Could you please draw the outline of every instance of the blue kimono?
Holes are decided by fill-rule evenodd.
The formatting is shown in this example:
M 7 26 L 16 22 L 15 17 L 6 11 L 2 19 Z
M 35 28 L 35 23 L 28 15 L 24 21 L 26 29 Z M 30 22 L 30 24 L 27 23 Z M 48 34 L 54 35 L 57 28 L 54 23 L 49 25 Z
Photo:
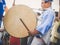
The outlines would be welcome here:
M 51 8 L 47 8 L 49 9 L 46 9 L 43 13 L 38 19 L 39 24 L 37 25 L 36 30 L 40 32 L 40 36 L 42 36 L 46 34 L 52 26 L 53 22 L 55 18 L 55 13 Z M 39 21 L 40 21 L 40 22 L 39 23 Z
M 0 0 L 0 26 L 1 28 L 1 23 L 4 11 L 4 9 L 6 6 L 5 0 Z

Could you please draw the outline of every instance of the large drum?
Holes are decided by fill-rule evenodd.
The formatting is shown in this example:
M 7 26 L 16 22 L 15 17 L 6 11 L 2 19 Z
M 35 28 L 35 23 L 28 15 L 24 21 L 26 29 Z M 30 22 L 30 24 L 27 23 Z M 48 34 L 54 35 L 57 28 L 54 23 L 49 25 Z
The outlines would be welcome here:
M 29 36 L 28 30 L 29 31 L 31 31 L 35 29 L 36 27 L 36 15 L 33 11 L 32 9 L 27 6 L 23 5 L 16 5 L 18 6 L 13 6 L 6 14 L 4 18 L 4 26 L 6 30 L 11 36 L 19 38 L 23 38 Z

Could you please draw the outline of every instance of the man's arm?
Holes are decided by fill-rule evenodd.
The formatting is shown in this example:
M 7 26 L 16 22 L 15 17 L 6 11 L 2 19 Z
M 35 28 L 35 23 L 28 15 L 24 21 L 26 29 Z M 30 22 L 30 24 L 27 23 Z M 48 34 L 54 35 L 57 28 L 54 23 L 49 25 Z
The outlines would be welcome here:
M 33 36 L 40 33 L 39 31 L 35 30 L 33 31 L 29 31 L 28 33 Z
M 33 35 L 35 35 L 39 33 L 42 35 L 43 35 L 48 32 L 48 31 L 52 26 L 52 25 L 54 18 L 53 14 L 52 13 L 48 15 L 48 16 L 43 23 L 39 26 L 38 26 L 36 30 L 32 31 L 29 32 Z
M 7 8 L 5 0 L 3 0 L 3 8 L 5 12 L 8 12 L 8 8 Z
M 8 7 L 6 6 L 4 10 L 6 12 L 8 12 Z
M 4 30 L 4 28 L 0 28 L 0 32 L 3 32 Z

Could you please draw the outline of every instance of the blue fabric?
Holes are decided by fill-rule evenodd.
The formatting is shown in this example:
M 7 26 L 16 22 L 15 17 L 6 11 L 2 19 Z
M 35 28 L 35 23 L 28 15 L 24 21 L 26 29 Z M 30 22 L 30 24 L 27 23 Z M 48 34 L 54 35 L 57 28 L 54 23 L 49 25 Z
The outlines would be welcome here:
M 0 45 L 3 45 L 3 41 L 1 39 L 0 41 Z
M 3 16 L 4 9 L 6 6 L 5 0 L 0 0 L 0 20 L 2 20 L 2 16 Z
M 49 30 L 52 26 L 55 16 L 55 15 L 54 11 L 49 8 L 47 9 L 45 9 L 47 10 L 43 12 L 43 14 L 38 18 L 42 19 L 41 22 L 41 24 L 37 25 L 36 30 L 40 32 L 41 34 L 39 35 L 43 34 L 41 35 L 45 35 Z M 39 19 L 38 21 L 40 21 Z
M 0 28 L 1 26 L 2 21 L 0 19 Z

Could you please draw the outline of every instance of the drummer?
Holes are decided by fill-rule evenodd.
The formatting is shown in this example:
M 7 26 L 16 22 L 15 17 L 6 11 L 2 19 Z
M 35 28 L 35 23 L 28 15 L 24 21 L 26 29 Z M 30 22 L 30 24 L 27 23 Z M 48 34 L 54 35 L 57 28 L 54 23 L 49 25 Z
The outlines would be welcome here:
M 33 31 L 29 31 L 30 34 L 35 36 L 31 44 L 32 45 L 43 45 L 47 44 L 48 45 L 49 36 L 51 35 L 49 35 L 51 30 L 50 30 L 54 21 L 55 16 L 55 12 L 53 11 L 51 7 L 52 3 L 53 0 L 42 0 L 42 1 L 41 5 L 43 10 L 44 10 L 42 14 L 40 14 L 42 15 L 38 17 L 38 22 L 42 22 L 38 24 L 37 25 L 37 26 L 35 30 Z

